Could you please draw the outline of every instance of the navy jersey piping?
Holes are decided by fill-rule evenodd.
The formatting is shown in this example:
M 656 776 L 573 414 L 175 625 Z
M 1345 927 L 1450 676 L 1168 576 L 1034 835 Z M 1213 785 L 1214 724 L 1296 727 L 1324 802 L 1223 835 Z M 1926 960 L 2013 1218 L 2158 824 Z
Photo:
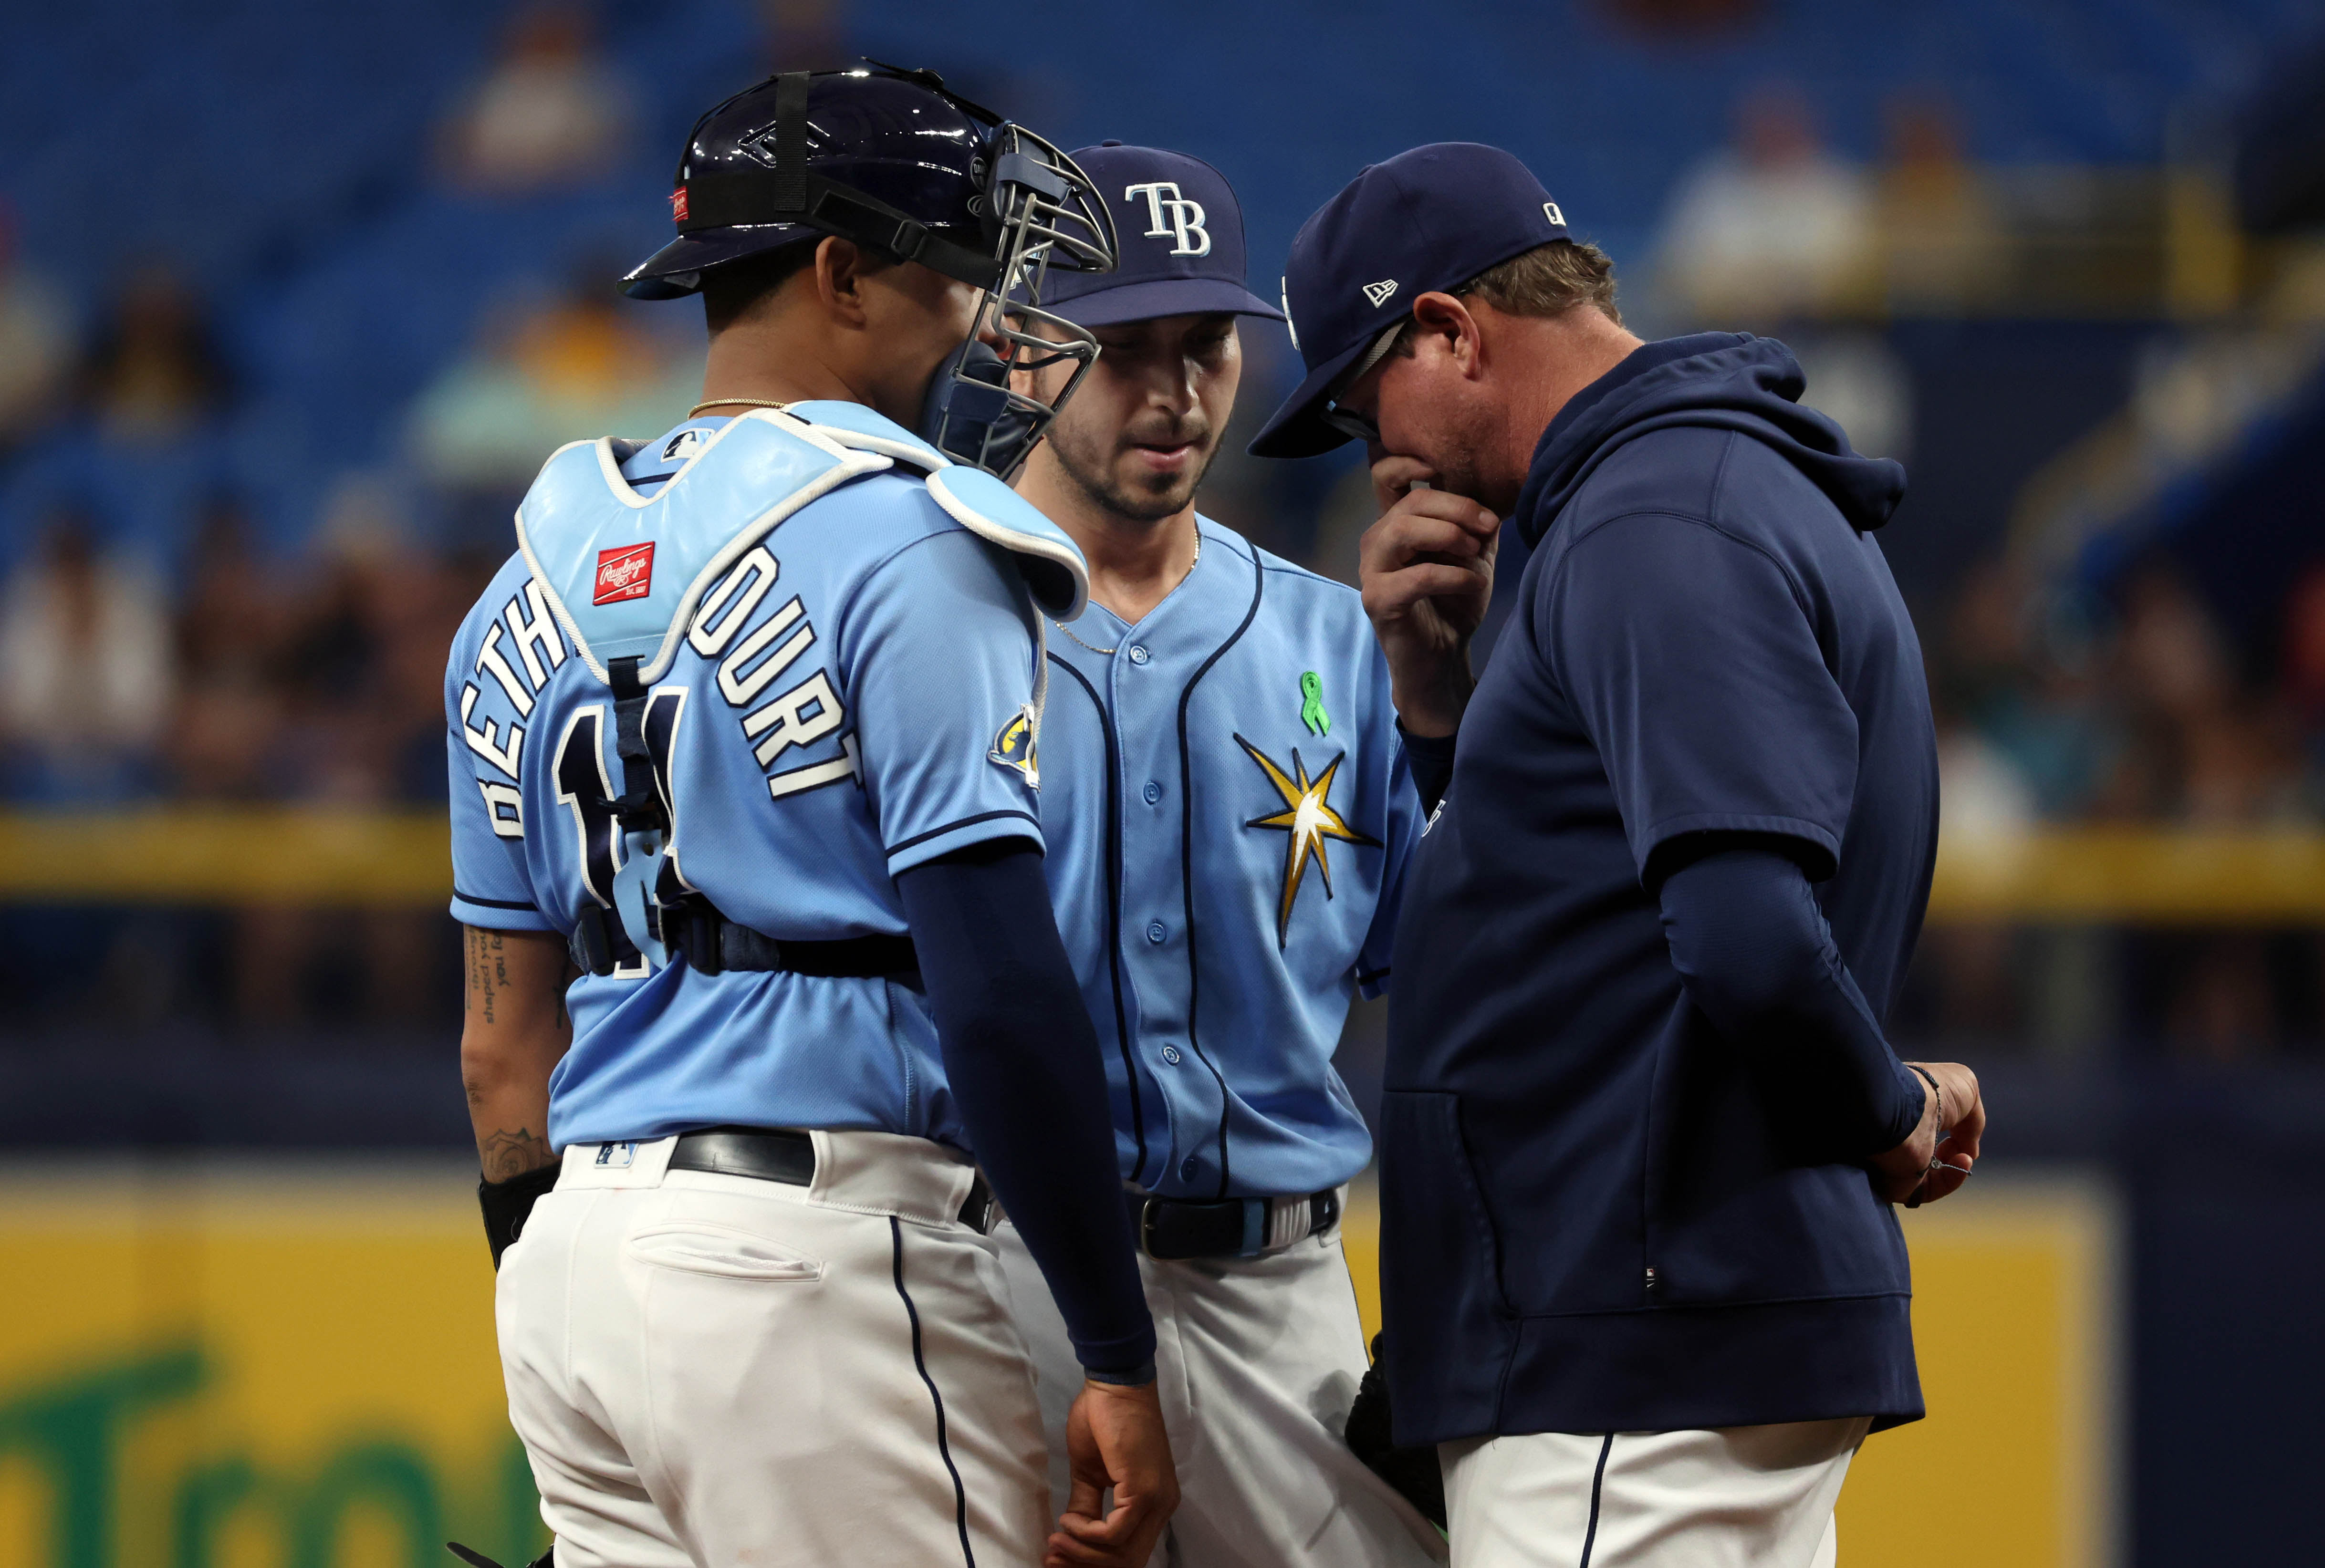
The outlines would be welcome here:
M 453 897 L 460 901 L 484 908 L 539 913 L 539 907 L 535 902 L 488 899 L 468 894 L 459 890 L 456 884 Z
M 1023 819 L 1039 828 L 1039 819 L 1033 814 L 1021 809 L 1005 808 L 972 815 L 910 837 L 887 848 L 887 854 L 892 856 L 958 829 L 993 820 L 1006 818 Z
M 1190 1046 L 1218 1083 L 1222 1100 L 1218 1130 L 1219 1174 L 1218 1198 L 1227 1198 L 1229 1181 L 1228 1125 L 1231 1099 L 1223 1075 L 1200 1046 L 1199 1020 L 1200 964 L 1198 955 L 1192 854 L 1194 830 L 1191 758 L 1188 738 L 1188 716 L 1194 688 L 1221 657 L 1238 641 L 1255 620 L 1262 600 L 1266 572 L 1254 559 L 1254 592 L 1245 617 L 1229 637 L 1198 668 L 1182 690 L 1178 714 L 1177 733 L 1181 761 L 1182 799 L 1181 872 L 1190 984 L 1187 1022 Z
M 934 1411 L 937 1444 L 940 1457 L 952 1483 L 956 1503 L 956 1519 L 965 1568 L 976 1568 L 967 1525 L 965 1487 L 949 1448 L 946 1417 L 941 1395 L 927 1368 L 923 1352 L 922 1326 L 917 1309 L 905 1287 L 900 1221 L 893 1213 L 890 1217 L 894 1285 L 909 1318 L 914 1366 L 931 1397 Z
M 1106 854 L 1107 908 L 1107 950 L 1119 1049 L 1128 1085 L 1136 1152 L 1133 1181 L 1143 1181 L 1148 1153 L 1143 1118 L 1138 1069 L 1131 1048 L 1124 995 L 1121 951 L 1121 899 L 1123 842 L 1120 816 L 1120 765 L 1112 718 L 1091 682 L 1069 662 L 1056 654 L 1048 654 L 1050 662 L 1068 674 L 1088 695 L 1098 717 L 1106 754 Z

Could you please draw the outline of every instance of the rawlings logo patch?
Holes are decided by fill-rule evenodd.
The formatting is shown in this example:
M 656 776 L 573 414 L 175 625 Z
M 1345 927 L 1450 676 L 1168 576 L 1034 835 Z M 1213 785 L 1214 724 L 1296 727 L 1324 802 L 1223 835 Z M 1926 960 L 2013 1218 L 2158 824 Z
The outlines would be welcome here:
M 592 605 L 602 605 L 647 596 L 651 590 L 651 577 L 654 543 L 649 542 L 635 546 L 598 552 Z
M 674 223 L 682 224 L 688 220 L 689 215 L 688 191 L 685 186 L 681 185 L 673 189 L 670 199 Z

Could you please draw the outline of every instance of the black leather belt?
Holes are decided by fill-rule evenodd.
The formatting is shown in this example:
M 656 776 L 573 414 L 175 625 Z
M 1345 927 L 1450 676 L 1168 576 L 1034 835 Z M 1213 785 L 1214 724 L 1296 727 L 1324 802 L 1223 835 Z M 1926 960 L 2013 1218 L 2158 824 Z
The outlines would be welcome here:
M 671 1157 L 668 1168 L 750 1177 L 800 1186 L 811 1185 L 817 1166 L 811 1137 L 802 1131 L 742 1128 L 719 1128 L 680 1135 Z M 980 1233 L 988 1233 L 997 1213 L 992 1190 L 982 1171 L 977 1171 L 957 1218 Z
M 1329 1229 L 1339 1217 L 1339 1195 L 1335 1188 L 1292 1199 L 1252 1198 L 1196 1203 L 1126 1191 L 1125 1201 L 1141 1249 L 1158 1261 L 1254 1256 Z M 1307 1228 L 1278 1241 L 1272 1236 L 1276 1204 L 1305 1203 Z

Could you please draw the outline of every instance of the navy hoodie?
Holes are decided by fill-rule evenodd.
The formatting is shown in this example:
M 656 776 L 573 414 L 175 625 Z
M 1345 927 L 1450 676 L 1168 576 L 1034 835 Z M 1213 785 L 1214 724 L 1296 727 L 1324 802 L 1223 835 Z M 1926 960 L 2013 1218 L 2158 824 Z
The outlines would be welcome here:
M 1669 1430 L 1866 1416 L 1888 1425 L 1922 1414 L 1910 1334 L 1908 1258 L 1895 1218 L 1859 1166 L 1802 1151 L 1772 1116 L 1740 1056 L 1688 1000 L 1666 943 L 1655 892 L 1663 856 L 1708 831 L 1777 835 L 1808 872 L 1840 954 L 1876 1016 L 1894 1002 L 1925 907 L 1938 823 L 1934 738 L 1916 636 L 1875 537 L 1904 492 L 1899 466 L 1855 455 L 1830 420 L 1797 403 L 1804 380 L 1781 343 L 1719 333 L 1647 344 L 1570 401 L 1542 436 L 1514 522 L 1533 547 L 1507 624 L 1464 717 L 1444 798 L 1415 858 L 1397 936 L 1381 1142 L 1384 1303 L 1395 1437 L 1407 1444 L 1490 1434 Z M 1901 1067 L 1895 1105 L 1870 1107 L 1867 1126 L 1830 1129 L 1832 1148 L 1885 1148 L 1920 1093 Z

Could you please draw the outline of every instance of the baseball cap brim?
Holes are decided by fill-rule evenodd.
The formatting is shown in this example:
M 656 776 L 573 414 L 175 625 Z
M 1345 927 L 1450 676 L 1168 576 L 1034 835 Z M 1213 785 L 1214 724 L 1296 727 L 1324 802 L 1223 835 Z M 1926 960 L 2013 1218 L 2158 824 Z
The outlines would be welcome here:
M 621 279 L 621 291 L 630 298 L 651 300 L 677 299 L 697 291 L 699 272 L 715 266 L 767 252 L 804 237 L 820 237 L 822 231 L 808 225 L 789 223 L 733 226 L 679 235 Z
M 1218 279 L 1166 278 L 1136 281 L 1095 290 L 1053 303 L 1044 301 L 1043 308 L 1078 325 L 1093 327 L 1175 316 L 1229 313 L 1283 319 L 1283 312 L 1237 284 Z
M 1367 337 L 1314 367 L 1271 417 L 1246 449 L 1250 455 L 1262 457 L 1296 458 L 1322 455 L 1353 438 L 1317 417 L 1340 378 L 1373 344 Z

